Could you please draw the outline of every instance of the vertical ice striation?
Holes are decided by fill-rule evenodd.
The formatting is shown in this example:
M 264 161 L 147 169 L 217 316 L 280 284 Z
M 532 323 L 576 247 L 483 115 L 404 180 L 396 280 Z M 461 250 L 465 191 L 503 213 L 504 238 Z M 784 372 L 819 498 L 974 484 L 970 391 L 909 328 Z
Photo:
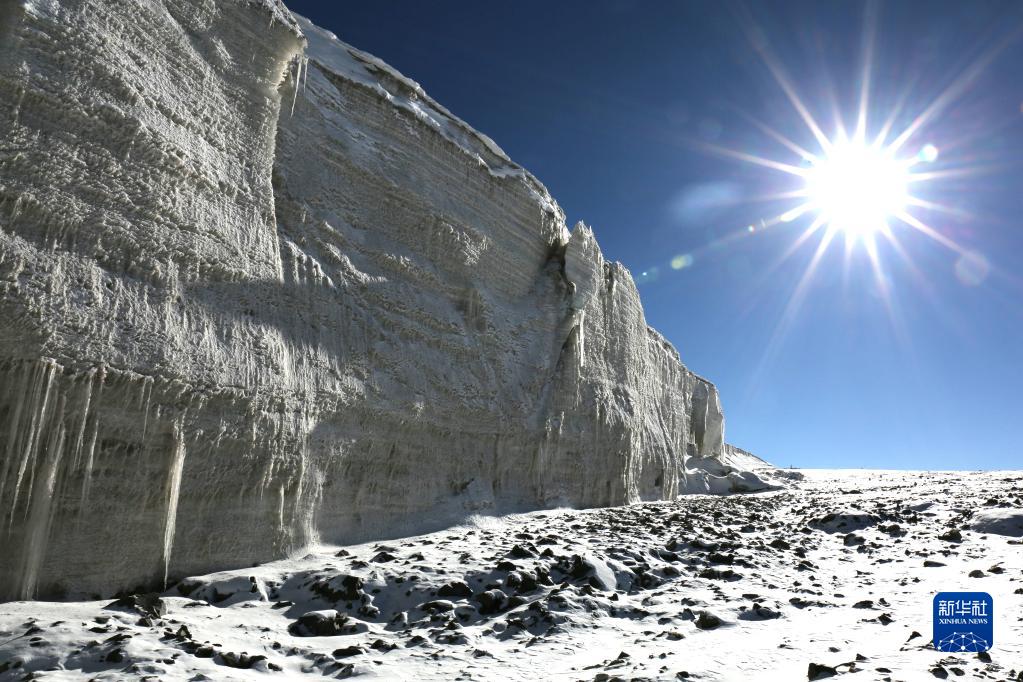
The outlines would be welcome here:
M 34 435 L 34 448 L 31 444 L 19 470 L 18 487 L 22 482 L 25 465 L 32 459 L 39 459 L 38 466 L 31 467 L 31 477 L 27 482 L 27 493 L 24 505 L 28 511 L 24 525 L 26 537 L 23 548 L 23 564 L 21 580 L 20 598 L 28 599 L 35 595 L 42 561 L 48 543 L 52 513 L 52 506 L 66 431 L 63 419 L 66 404 L 64 395 L 57 397 L 51 424 L 46 424 L 48 407 L 53 377 L 53 365 L 48 363 L 44 372 L 46 387 L 45 397 L 38 416 L 37 428 Z M 19 490 L 16 486 L 13 504 L 18 502 Z M 50 427 L 44 430 L 44 425 Z
M 164 590 L 167 586 L 174 539 L 183 468 L 186 453 L 184 424 L 184 414 L 174 426 L 172 433 L 172 446 L 166 486 L 166 509 L 164 522 L 162 556 L 163 562 L 163 578 Z
M 673 346 L 647 326 L 634 282 L 624 266 L 604 260 L 590 227 L 567 229 L 563 212 L 540 182 L 392 68 L 290 13 L 276 0 L 169 0 L 158 4 L 64 0 L 50 3 L 0 3 L 0 489 L 0 581 L 0 598 L 90 595 L 165 585 L 177 576 L 274 559 L 316 540 L 344 542 L 438 528 L 467 516 L 559 505 L 606 505 L 733 488 L 733 463 L 753 461 L 726 447 L 717 389 L 685 368 Z

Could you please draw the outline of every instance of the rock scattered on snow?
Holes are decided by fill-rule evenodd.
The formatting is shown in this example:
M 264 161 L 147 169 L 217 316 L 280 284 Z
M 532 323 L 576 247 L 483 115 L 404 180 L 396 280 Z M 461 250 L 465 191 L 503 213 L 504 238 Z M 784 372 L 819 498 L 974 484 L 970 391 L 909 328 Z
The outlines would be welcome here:
M 982 586 L 1008 605 L 1023 592 L 1023 567 L 1016 539 L 966 530 L 963 543 L 945 543 L 936 531 L 993 495 L 1005 500 L 1013 488 L 993 474 L 808 472 L 796 489 L 746 497 L 689 497 L 676 501 L 582 511 L 559 510 L 488 519 L 430 534 L 343 548 L 326 546 L 290 560 L 187 579 L 159 597 L 165 608 L 158 618 L 144 615 L 131 604 L 107 609 L 108 601 L 58 604 L 17 603 L 0 606 L 0 663 L 25 674 L 57 666 L 99 677 L 134 666 L 162 679 L 222 678 L 231 665 L 250 665 L 252 671 L 283 671 L 288 677 L 358 675 L 370 670 L 382 678 L 450 679 L 463 672 L 477 678 L 533 678 L 540 669 L 549 679 L 670 679 L 684 671 L 695 679 L 738 679 L 756 671 L 773 679 L 798 679 L 806 675 L 808 662 L 866 679 L 922 679 L 937 662 L 956 679 L 1006 679 L 1007 661 L 1023 659 L 1023 625 L 1010 619 L 1001 625 L 994 657 L 937 658 L 927 642 L 931 599 L 979 566 L 986 568 Z M 807 524 L 834 511 L 834 489 L 859 489 L 860 512 L 876 516 L 881 522 L 855 531 L 866 542 L 849 548 L 843 535 Z M 615 586 L 607 591 L 594 583 L 598 563 L 612 573 Z M 702 575 L 706 570 L 739 572 L 733 581 Z M 940 556 L 944 566 L 921 569 L 927 556 Z M 893 537 L 881 527 L 898 523 L 907 534 Z M 383 564 L 368 561 L 383 550 L 395 558 Z M 925 512 L 911 508 L 932 500 Z

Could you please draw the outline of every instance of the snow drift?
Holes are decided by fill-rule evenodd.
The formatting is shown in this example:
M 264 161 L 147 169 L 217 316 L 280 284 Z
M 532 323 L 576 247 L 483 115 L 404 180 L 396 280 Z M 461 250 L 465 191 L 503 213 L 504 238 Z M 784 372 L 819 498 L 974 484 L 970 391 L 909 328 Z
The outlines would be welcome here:
M 722 413 L 716 387 L 686 369 L 672 345 L 646 325 L 635 284 L 623 266 L 605 261 L 590 229 L 580 224 L 569 233 L 563 213 L 542 185 L 491 142 L 428 97 L 418 85 L 269 0 L 118 2 L 34 0 L 0 3 L 0 535 L 0 598 L 83 596 L 164 584 L 181 576 L 275 559 L 316 540 L 342 543 L 429 530 L 475 515 L 562 505 L 597 506 L 759 487 L 760 480 L 733 465 L 754 460 L 724 444 Z

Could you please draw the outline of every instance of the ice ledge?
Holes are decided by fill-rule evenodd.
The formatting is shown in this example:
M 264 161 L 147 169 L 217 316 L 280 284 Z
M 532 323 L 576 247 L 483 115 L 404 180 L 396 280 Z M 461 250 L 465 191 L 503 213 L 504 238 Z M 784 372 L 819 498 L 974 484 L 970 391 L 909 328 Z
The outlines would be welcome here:
M 380 59 L 343 42 L 333 33 L 316 25 L 306 18 L 296 14 L 294 19 L 307 41 L 306 58 L 339 77 L 371 89 L 395 106 L 408 112 L 435 130 L 469 156 L 473 158 L 495 178 L 519 178 L 527 183 L 544 209 L 556 213 L 564 223 L 563 212 L 553 199 L 544 185 L 525 169 L 516 163 L 489 137 L 476 130 L 429 96 L 419 84 L 403 75 Z

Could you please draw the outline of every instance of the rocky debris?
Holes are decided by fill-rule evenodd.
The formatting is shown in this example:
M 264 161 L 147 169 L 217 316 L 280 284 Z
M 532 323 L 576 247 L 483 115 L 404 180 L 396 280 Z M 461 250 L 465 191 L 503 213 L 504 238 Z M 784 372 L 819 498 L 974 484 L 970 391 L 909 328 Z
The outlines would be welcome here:
M 366 631 L 366 624 L 359 622 L 355 622 L 346 614 L 333 610 L 322 610 L 309 612 L 299 617 L 288 629 L 292 635 L 304 637 L 323 637 L 352 634 Z
M 146 593 L 144 594 L 134 594 L 120 598 L 108 604 L 105 608 L 110 609 L 125 609 L 132 610 L 144 616 L 154 620 L 162 617 L 166 612 L 166 607 L 164 602 L 156 593 Z
M 972 505 L 968 492 L 934 494 L 947 475 L 934 475 L 927 488 L 856 486 L 863 511 L 884 521 L 852 532 L 864 539 L 864 545 L 844 546 L 845 533 L 831 533 L 810 523 L 833 510 L 834 494 L 818 488 L 742 498 L 701 497 L 648 505 L 528 514 L 388 543 L 324 550 L 290 562 L 187 579 L 189 598 L 178 587 L 161 596 L 164 613 L 158 620 L 135 610 L 134 602 L 88 615 L 5 621 L 0 614 L 0 661 L 22 661 L 18 670 L 41 671 L 59 665 L 73 671 L 87 664 L 99 676 L 135 666 L 150 667 L 158 678 L 185 679 L 245 664 L 252 673 L 283 670 L 337 678 L 373 671 L 383 679 L 400 678 L 427 660 L 441 673 L 520 677 L 541 667 L 552 649 L 580 657 L 592 642 L 621 641 L 626 653 L 564 675 L 564 679 L 590 679 L 598 673 L 621 679 L 682 679 L 671 662 L 685 639 L 686 671 L 693 680 L 720 671 L 706 654 L 727 646 L 738 670 L 756 670 L 766 651 L 781 642 L 786 679 L 802 676 L 812 660 L 821 675 L 866 672 L 870 679 L 915 679 L 932 673 L 914 657 L 928 651 L 919 622 L 899 617 L 921 601 L 922 562 L 936 556 L 963 576 L 976 565 L 985 566 L 985 589 L 1003 589 L 1019 580 L 1014 551 L 1001 536 L 973 537 L 961 545 L 940 540 L 936 531 Z M 789 640 L 789 632 L 813 633 L 823 614 L 847 619 L 840 636 L 849 643 L 827 642 L 818 650 L 808 639 Z M 970 655 L 969 661 L 942 659 L 939 666 L 956 680 L 992 662 Z M 1005 498 L 987 478 L 977 478 L 985 496 Z M 893 538 L 881 525 L 899 524 L 908 533 Z M 1014 654 L 1009 633 L 1001 639 L 1007 661 Z M 383 551 L 397 558 L 381 564 L 369 560 Z M 918 500 L 932 494 L 941 502 L 925 507 Z M 990 670 L 987 678 L 1006 679 L 1005 669 Z M 741 576 L 734 580 L 720 579 L 725 570 Z M 75 641 L 63 651 L 54 645 L 57 641 Z M 844 664 L 819 655 L 846 657 Z M 70 627 L 79 635 L 57 635 Z
M 239 653 L 229 652 L 221 652 L 219 655 L 221 662 L 228 667 L 242 669 L 249 669 L 259 662 L 267 660 L 267 657 L 263 655 L 257 655 L 251 656 L 244 652 Z
M 876 515 L 854 511 L 843 511 L 839 512 L 831 512 L 812 520 L 809 525 L 829 533 L 839 533 L 848 534 L 854 531 L 862 530 L 878 524 L 881 520 Z

